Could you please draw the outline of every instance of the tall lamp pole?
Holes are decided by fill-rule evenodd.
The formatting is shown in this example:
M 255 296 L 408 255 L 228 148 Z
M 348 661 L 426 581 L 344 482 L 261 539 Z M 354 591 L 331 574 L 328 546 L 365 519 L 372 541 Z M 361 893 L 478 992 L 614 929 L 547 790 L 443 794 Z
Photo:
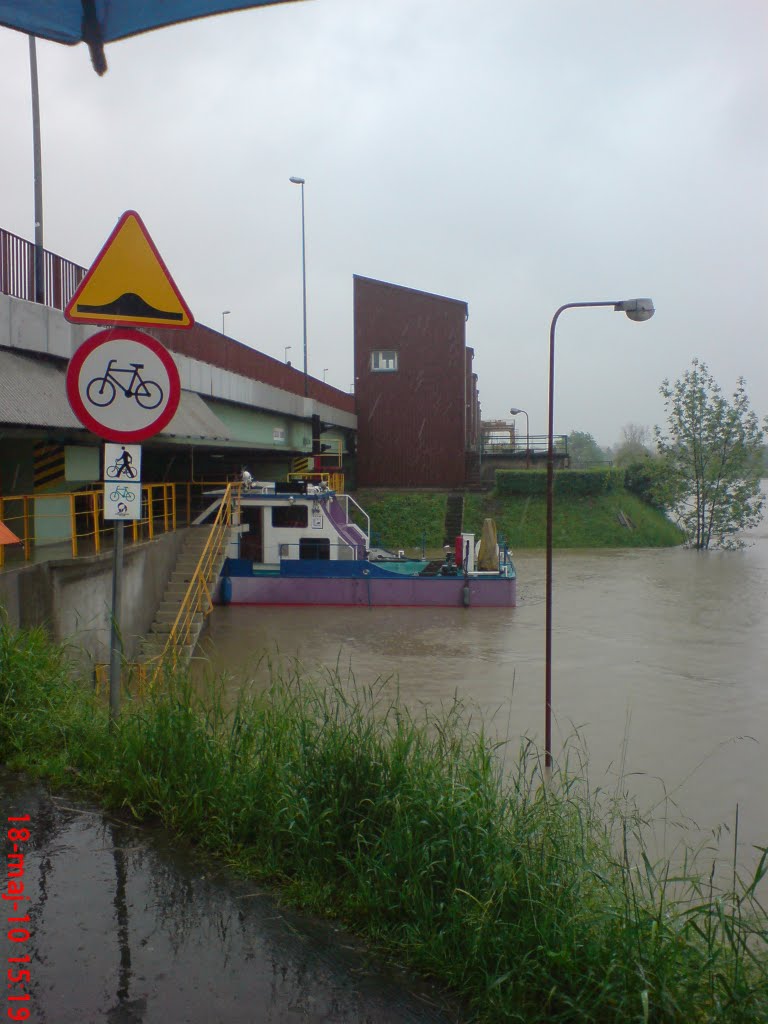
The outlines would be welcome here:
M 528 412 L 519 408 L 510 408 L 510 415 L 515 416 L 522 413 L 526 418 L 526 469 L 529 465 L 530 443 L 529 420 Z
M 33 136 L 34 213 L 35 231 L 34 291 L 34 301 L 43 305 L 45 300 L 43 229 L 42 166 L 38 78 L 35 35 L 29 35 L 29 52 L 32 106 Z
M 306 290 L 306 259 L 305 236 L 305 218 L 304 191 L 305 179 L 301 177 L 291 176 L 290 182 L 301 186 L 301 207 L 302 229 L 302 271 L 303 293 L 303 343 L 304 365 L 304 390 L 305 398 L 308 394 L 308 371 L 307 348 L 307 313 Z
M 552 581 L 554 466 L 554 398 L 555 332 L 557 321 L 563 310 L 574 308 L 611 306 L 616 311 L 624 312 L 632 320 L 641 322 L 650 319 L 655 311 L 652 299 L 642 298 L 632 300 L 567 303 L 558 308 L 553 317 L 550 329 L 548 417 L 547 485 L 546 500 L 546 578 L 545 667 L 545 781 L 550 780 L 552 767 L 552 744 L 551 725 L 552 703 Z
M 226 334 L 225 333 L 225 317 L 231 313 L 231 310 L 222 311 L 222 335 Z

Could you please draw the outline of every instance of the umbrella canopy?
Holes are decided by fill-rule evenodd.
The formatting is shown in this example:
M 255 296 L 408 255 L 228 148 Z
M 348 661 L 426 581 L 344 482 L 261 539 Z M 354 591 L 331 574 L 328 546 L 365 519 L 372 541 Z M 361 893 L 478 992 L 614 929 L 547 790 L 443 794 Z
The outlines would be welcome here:
M 13 533 L 0 519 L 0 545 L 21 543 L 20 539 Z
M 42 38 L 71 45 L 84 41 L 89 47 L 94 68 L 99 74 L 103 74 L 107 67 L 103 48 L 105 43 L 180 22 L 231 11 L 288 2 L 288 0 L 210 0 L 97 0 L 0 0 L 0 24 Z

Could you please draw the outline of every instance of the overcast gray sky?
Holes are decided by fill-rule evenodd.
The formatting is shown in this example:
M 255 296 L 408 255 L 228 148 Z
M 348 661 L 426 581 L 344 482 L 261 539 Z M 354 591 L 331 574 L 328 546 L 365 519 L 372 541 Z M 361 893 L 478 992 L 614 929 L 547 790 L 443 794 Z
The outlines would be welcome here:
M 100 80 L 91 69 L 87 49 L 39 42 L 46 247 L 89 266 L 123 210 L 138 210 L 197 320 L 219 329 L 226 309 L 228 333 L 256 349 L 302 364 L 300 190 L 288 176 L 306 177 L 309 372 L 348 392 L 352 384 L 352 275 L 356 273 L 469 301 L 467 341 L 474 349 L 484 419 L 505 417 L 511 405 L 528 409 L 532 434 L 546 432 L 549 322 L 560 303 L 652 296 L 658 314 L 644 325 L 605 309 L 567 311 L 557 333 L 555 431 L 590 431 L 602 445 L 615 442 L 626 422 L 651 426 L 663 419 L 658 383 L 681 375 L 695 355 L 705 360 L 727 392 L 743 374 L 755 411 L 768 414 L 768 364 L 765 305 L 768 263 L 768 7 L 762 0 L 315 0 L 206 19 L 107 46 L 109 72 Z M 29 239 L 34 234 L 28 46 L 26 36 L 0 28 L 1 133 L 0 225 Z

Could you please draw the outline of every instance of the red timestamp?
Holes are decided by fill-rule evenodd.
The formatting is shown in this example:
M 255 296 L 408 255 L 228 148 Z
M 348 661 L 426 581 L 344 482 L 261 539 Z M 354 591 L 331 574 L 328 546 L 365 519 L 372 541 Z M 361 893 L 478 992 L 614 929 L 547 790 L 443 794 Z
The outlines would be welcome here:
M 6 891 L 0 894 L 0 899 L 6 903 L 7 919 L 7 939 L 16 945 L 17 956 L 8 957 L 7 961 L 10 966 L 7 970 L 7 1018 L 12 1021 L 27 1021 L 31 1016 L 29 987 L 31 982 L 31 968 L 24 966 L 31 963 L 31 954 L 23 952 L 23 947 L 30 937 L 30 916 L 24 905 L 30 898 L 25 893 L 25 845 L 32 835 L 28 826 L 30 815 L 7 818 L 7 872 Z

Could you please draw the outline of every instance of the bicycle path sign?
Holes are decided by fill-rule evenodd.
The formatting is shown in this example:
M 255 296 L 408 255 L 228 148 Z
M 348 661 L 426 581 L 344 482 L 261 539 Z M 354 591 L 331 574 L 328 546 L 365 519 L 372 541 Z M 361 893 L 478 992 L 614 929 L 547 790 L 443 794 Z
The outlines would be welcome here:
M 83 343 L 70 360 L 66 376 L 66 388 L 70 405 L 78 419 L 85 427 L 106 440 L 123 443 L 140 442 L 153 436 L 166 427 L 175 414 L 180 400 L 180 379 L 175 363 L 166 349 L 154 338 L 133 328 L 117 327 L 98 332 Z
M 103 477 L 104 483 L 104 520 L 141 520 L 141 445 L 107 443 L 104 445 Z

